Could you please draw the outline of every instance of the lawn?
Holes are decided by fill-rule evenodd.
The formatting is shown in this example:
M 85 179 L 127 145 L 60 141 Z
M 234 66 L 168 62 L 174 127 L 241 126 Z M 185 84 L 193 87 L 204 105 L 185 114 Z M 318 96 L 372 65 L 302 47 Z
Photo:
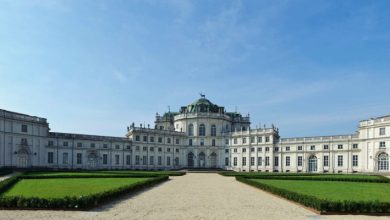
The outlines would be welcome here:
M 330 201 L 341 201 L 345 200 L 356 201 L 373 201 L 377 200 L 381 202 L 390 202 L 390 184 L 382 183 L 349 182 L 327 181 L 315 181 L 293 180 L 282 180 L 260 179 L 250 179 L 253 181 L 283 189 L 294 192 L 302 194 L 316 197 L 320 199 L 326 199 Z
M 45 176 L 43 177 L 63 176 L 108 176 L 106 177 L 117 175 L 127 175 L 131 176 L 133 175 L 137 176 L 160 175 L 181 175 L 185 174 L 183 172 L 171 171 L 77 171 L 79 172 L 71 171 L 67 172 L 59 171 L 37 171 L 33 172 L 29 172 L 24 175 L 29 176 Z
M 31 197 L 50 198 L 62 198 L 66 196 L 83 196 L 100 192 L 108 191 L 109 190 L 142 182 L 147 180 L 151 178 L 73 178 L 69 179 L 60 178 L 56 179 L 23 179 L 18 182 L 9 190 L 0 196 L 23 196 L 27 198 Z

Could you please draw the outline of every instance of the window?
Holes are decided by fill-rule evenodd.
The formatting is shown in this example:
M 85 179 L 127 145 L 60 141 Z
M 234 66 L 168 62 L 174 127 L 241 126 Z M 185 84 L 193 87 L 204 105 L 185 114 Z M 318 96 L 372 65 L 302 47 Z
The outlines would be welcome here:
M 338 155 L 338 162 L 337 160 L 338 167 L 342 167 L 343 165 L 343 156 L 342 155 Z
M 108 144 L 103 144 L 103 148 L 108 148 Z
M 155 157 L 151 156 L 150 155 L 149 160 L 150 165 L 154 165 L 154 158 Z
M 229 143 L 229 139 L 225 139 L 225 145 L 228 145 Z
M 154 152 L 154 147 L 150 147 L 150 151 L 153 152 Z
M 386 143 L 384 142 L 380 142 L 379 148 L 380 147 L 381 148 L 385 148 L 386 147 Z
M 302 151 L 303 147 L 302 146 L 298 146 L 298 151 Z
M 290 146 L 286 146 L 285 150 L 286 148 L 286 151 L 290 151 Z
M 237 148 L 234 148 L 234 153 L 237 153 Z
M 262 151 L 262 147 L 258 147 L 257 149 L 260 153 Z
M 212 125 L 211 128 L 211 136 L 216 136 L 216 125 Z
M 339 144 L 338 147 L 338 149 L 343 149 L 343 145 L 341 144 Z
M 245 144 L 246 144 L 246 138 L 244 138 L 246 137 L 242 138 L 242 143 Z
M 167 143 L 170 144 L 171 142 L 171 138 L 167 138 Z
M 357 149 L 358 148 L 358 144 L 353 144 L 353 149 Z
M 188 135 L 190 136 L 194 136 L 194 128 L 193 124 L 190 124 L 188 128 Z
M 234 157 L 233 160 L 233 165 L 236 166 L 237 166 L 237 157 Z
M 315 145 L 311 145 L 313 146 L 310 146 L 310 150 L 315 150 Z
M 84 145 L 80 142 L 78 142 L 77 145 L 78 148 L 80 148 Z
M 352 158 L 352 166 L 357 167 L 358 165 L 358 155 L 353 155 Z
M 285 161 L 286 166 L 290 166 L 290 156 L 286 156 Z
M 323 165 L 324 167 L 328 167 L 329 165 L 329 155 L 328 157 L 327 155 L 323 157 Z
M 143 156 L 142 161 L 142 165 L 147 165 L 147 156 Z
M 169 166 L 171 165 L 171 159 L 168 155 L 166 163 L 168 167 Z
M 131 147 L 132 146 L 128 145 L 125 147 L 129 150 L 131 150 Z
M 245 153 L 246 152 L 246 148 L 242 148 L 242 152 Z
M 200 146 L 204 146 L 204 139 L 200 139 Z
M 258 162 L 258 166 L 262 166 L 262 157 L 258 157 L 258 161 L 256 162 Z
M 119 161 L 120 157 L 117 153 L 115 156 L 115 164 L 118 165 L 119 165 Z
M 384 153 L 380 153 L 382 154 L 378 155 L 378 171 L 388 171 L 389 169 L 389 159 L 388 154 Z
M 140 150 L 140 146 L 136 146 L 136 151 L 139 151 Z
M 267 136 L 265 140 L 265 142 L 269 142 L 270 141 L 270 137 Z
M 229 158 L 227 157 L 225 157 L 225 166 L 228 166 L 229 164 Z
M 189 139 L 189 146 L 192 146 L 193 145 L 192 140 L 193 139 Z
M 279 160 L 278 156 L 275 156 L 274 159 L 274 166 L 279 166 Z
M 67 147 L 68 146 L 68 142 L 66 141 L 64 141 L 63 144 L 64 147 Z
M 274 147 L 274 151 L 277 152 L 279 151 L 279 147 Z
M 269 151 L 269 147 L 265 147 L 265 151 L 268 152 Z
M 147 151 L 148 149 L 148 148 L 144 146 L 143 149 L 143 151 Z
M 95 148 L 95 143 L 91 143 L 90 146 L 91 148 Z
M 242 160 L 242 166 L 246 166 L 246 157 L 243 157 Z
M 158 165 L 162 165 L 162 157 L 160 156 L 158 156 Z
M 154 137 L 150 137 L 150 142 L 154 142 Z
M 120 145 L 115 145 L 115 149 L 120 149 Z
M 176 157 L 174 161 L 175 165 L 175 166 L 179 166 L 179 157 Z
M 176 152 L 177 153 L 179 153 L 179 149 L 177 147 Z
M 237 138 L 234 138 L 234 144 L 237 144 Z
M 206 129 L 204 124 L 200 124 L 199 129 L 199 136 L 205 136 L 206 132 Z
M 48 140 L 48 146 L 53 146 L 54 144 L 54 142 L 50 140 L 49 142 Z
M 251 137 L 251 143 L 255 143 L 255 137 Z
M 176 144 L 178 145 L 180 143 L 180 139 L 176 138 Z
M 27 125 L 22 125 L 21 128 L 21 132 L 27 132 L 28 130 L 27 129 Z
M 298 162 L 297 161 L 298 166 L 302 166 L 303 162 L 303 160 L 302 156 L 298 156 L 297 160 Z
M 323 148 L 324 150 L 328 150 L 329 149 L 329 145 L 324 145 Z
M 141 156 L 137 155 L 135 157 L 135 164 L 138 165 L 140 164 L 140 157 Z
M 253 147 L 251 148 L 250 149 L 251 152 L 255 152 L 255 148 Z
M 269 166 L 270 165 L 269 156 L 266 156 L 265 159 L 265 166 Z
M 215 139 L 212 139 L 212 146 L 215 146 Z
M 386 132 L 385 128 L 380 128 L 379 135 L 381 135 L 381 136 L 386 134 Z
M 160 130 L 164 130 L 164 126 L 160 126 L 159 128 Z
M 137 140 L 135 141 L 140 141 L 140 136 L 138 135 L 136 135 L 135 139 Z
M 167 148 L 167 152 L 170 152 L 171 150 L 171 148 Z
M 147 136 L 143 136 L 143 141 L 146 142 L 147 142 Z
M 158 137 L 158 142 L 161 143 L 162 143 L 162 137 Z
M 107 154 L 103 154 L 103 164 L 106 165 L 108 164 L 108 155 Z
M 82 153 L 77 153 L 76 156 L 76 163 L 78 164 L 82 164 Z
M 126 165 L 130 165 L 131 163 L 131 155 L 126 155 Z
M 229 149 L 225 149 L 225 153 L 229 153 Z
M 262 137 L 260 136 L 258 137 L 257 138 L 257 142 L 260 143 L 262 142 Z
M 255 159 L 256 158 L 252 157 L 250 159 L 250 165 L 253 166 L 255 165 Z
M 158 152 L 162 152 L 162 148 L 160 146 L 158 149 Z
M 53 164 L 54 160 L 54 153 L 52 152 L 48 152 L 48 164 Z
M 68 154 L 69 153 L 65 152 L 63 154 L 63 164 L 68 164 Z

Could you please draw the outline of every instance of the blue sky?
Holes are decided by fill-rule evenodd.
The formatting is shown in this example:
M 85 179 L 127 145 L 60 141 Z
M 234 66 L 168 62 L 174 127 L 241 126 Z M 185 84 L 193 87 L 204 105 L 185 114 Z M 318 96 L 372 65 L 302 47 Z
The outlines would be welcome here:
M 52 131 L 123 136 L 130 122 L 153 124 L 155 112 L 164 113 L 170 105 L 172 110 L 176 110 L 198 98 L 200 92 L 204 92 L 211 101 L 233 111 L 237 108 L 243 114 L 250 113 L 253 128 L 259 123 L 274 124 L 280 128 L 280 134 L 284 137 L 343 134 L 354 133 L 359 121 L 367 118 L 390 114 L 390 12 L 390 1 L 311 1 L 277 1 L 273 0 L 251 1 L 185 1 L 153 1 L 49 0 L 0 0 L 0 108 L 48 118 Z

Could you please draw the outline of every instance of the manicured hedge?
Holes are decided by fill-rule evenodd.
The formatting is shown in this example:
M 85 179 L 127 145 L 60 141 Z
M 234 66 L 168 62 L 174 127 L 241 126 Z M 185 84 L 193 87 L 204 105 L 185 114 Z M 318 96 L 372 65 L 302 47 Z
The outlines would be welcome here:
M 19 177 L 22 179 L 49 179 L 68 178 L 135 178 L 150 177 L 150 178 L 162 176 L 163 175 L 147 174 L 149 175 L 143 174 L 131 174 L 111 175 L 106 175 L 108 174 L 102 175 L 87 175 L 89 174 L 83 175 L 54 175 L 50 176 L 38 175 L 33 175 L 29 174 L 27 175 L 23 175 Z
M 0 197 L 0 208 L 9 208 L 32 209 L 68 209 L 73 210 L 77 209 L 86 210 L 100 205 L 105 202 L 110 201 L 121 195 L 128 193 L 137 191 L 146 187 L 151 186 L 164 181 L 168 180 L 169 176 L 160 176 L 141 182 L 103 192 L 85 196 L 57 198 L 49 199 L 33 197 L 31 198 L 25 198 L 21 196 L 9 197 Z M 16 178 L 16 183 L 18 179 Z
M 338 177 L 328 176 L 330 177 L 323 176 L 319 176 L 313 175 L 315 176 L 263 176 L 260 175 L 256 176 L 242 176 L 246 178 L 257 179 L 268 179 L 289 180 L 299 180 L 320 181 L 334 181 L 355 182 L 361 182 L 390 183 L 390 179 L 382 176 L 378 176 L 378 179 L 363 178 L 343 177 Z
M 239 181 L 272 193 L 290 200 L 294 201 L 311 208 L 318 210 L 321 214 L 338 213 L 362 213 L 367 214 L 390 213 L 390 203 L 386 202 L 372 201 L 331 201 L 297 193 L 265 184 L 257 182 L 247 178 L 238 176 L 235 178 Z
M 0 182 L 0 194 L 3 193 L 9 189 L 15 184 L 17 183 L 19 179 L 18 178 L 17 176 L 13 176 L 15 177 L 11 177 Z
M 12 173 L 12 170 L 10 169 L 0 169 L 0 176 L 2 176 L 7 175 Z

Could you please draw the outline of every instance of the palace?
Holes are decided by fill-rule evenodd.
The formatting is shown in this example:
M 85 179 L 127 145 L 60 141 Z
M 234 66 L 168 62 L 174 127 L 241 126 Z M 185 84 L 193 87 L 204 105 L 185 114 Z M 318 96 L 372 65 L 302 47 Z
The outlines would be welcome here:
M 312 172 L 317 173 L 389 172 L 390 116 L 380 117 L 361 121 L 355 134 L 347 135 L 326 136 L 291 138 L 281 138 L 277 127 L 251 128 L 249 115 L 244 116 L 239 113 L 226 111 L 224 107 L 213 104 L 201 94 L 201 98 L 186 106 L 182 106 L 178 112 L 167 112 L 162 115 L 156 114 L 155 127 L 145 126 L 136 127 L 133 123 L 129 126 L 125 137 L 117 137 L 51 132 L 47 119 L 4 110 L 0 110 L 0 167 L 27 168 L 78 169 L 145 169 L 152 170 L 194 168 L 217 168 L 226 170 L 264 172 Z

